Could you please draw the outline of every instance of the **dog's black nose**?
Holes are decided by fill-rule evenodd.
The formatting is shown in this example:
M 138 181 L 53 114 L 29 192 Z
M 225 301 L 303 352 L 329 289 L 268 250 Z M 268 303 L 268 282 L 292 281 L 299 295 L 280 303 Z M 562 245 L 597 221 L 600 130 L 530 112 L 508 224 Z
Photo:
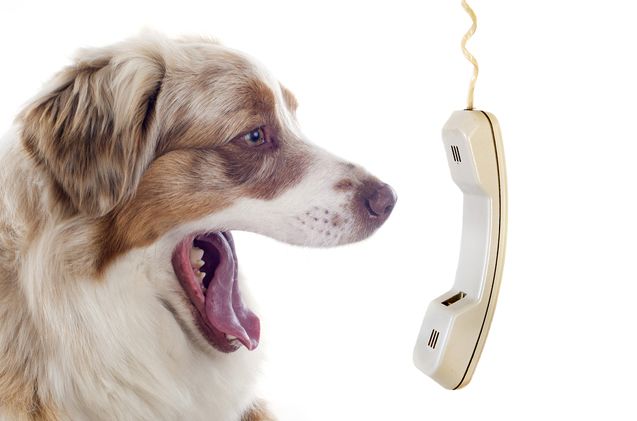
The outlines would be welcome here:
M 374 189 L 370 191 L 368 196 L 364 198 L 366 208 L 370 216 L 387 218 L 393 209 L 397 200 L 397 196 L 394 190 L 387 184 L 382 183 L 377 185 Z

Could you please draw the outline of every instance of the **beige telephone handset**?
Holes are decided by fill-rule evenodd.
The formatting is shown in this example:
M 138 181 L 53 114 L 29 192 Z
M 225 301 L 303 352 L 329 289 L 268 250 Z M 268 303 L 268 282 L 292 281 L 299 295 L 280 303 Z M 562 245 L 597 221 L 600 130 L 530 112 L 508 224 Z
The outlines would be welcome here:
M 501 278 L 505 247 L 506 227 L 506 179 L 502 145 L 498 123 L 492 114 L 481 111 L 464 110 L 454 112 L 443 129 L 443 139 L 453 180 L 464 193 L 462 242 L 455 282 L 451 290 L 431 302 L 423 322 L 414 352 L 414 361 L 417 367 L 446 388 L 455 389 L 462 387 L 470 381 L 485 342 L 495 307 Z
M 463 5 L 472 17 L 474 24 L 463 40 L 462 46 L 466 56 L 474 65 L 474 77 L 471 85 L 467 110 L 455 111 L 444 126 L 442 134 L 452 178 L 464 194 L 462 241 L 455 281 L 452 289 L 431 302 L 424 318 L 414 351 L 414 362 L 417 367 L 444 387 L 450 389 L 459 389 L 470 382 L 485 343 L 495 308 L 503 269 L 507 223 L 507 198 L 505 166 L 500 128 L 494 114 L 473 109 L 473 88 L 477 74 L 477 64 L 465 47 L 466 40 L 475 32 L 475 15 L 464 0 Z

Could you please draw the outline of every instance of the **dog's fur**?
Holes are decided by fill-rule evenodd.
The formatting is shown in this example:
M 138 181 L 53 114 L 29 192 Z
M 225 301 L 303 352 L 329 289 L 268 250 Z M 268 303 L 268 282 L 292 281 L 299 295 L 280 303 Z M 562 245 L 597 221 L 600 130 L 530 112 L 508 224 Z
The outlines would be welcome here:
M 264 421 L 273 419 L 255 398 L 252 386 L 262 352 L 243 349 L 227 354 L 216 350 L 206 341 L 193 321 L 191 306 L 170 265 L 172 251 L 181 239 L 193 232 L 236 229 L 257 232 L 295 245 L 330 246 L 364 239 L 383 222 L 369 220 L 358 203 L 379 182 L 360 168 L 344 162 L 305 141 L 295 119 L 296 99 L 261 66 L 244 55 L 205 39 L 168 40 L 158 35 L 146 35 L 110 47 L 81 51 L 73 65 L 61 71 L 21 113 L 14 127 L 3 140 L 0 171 L 0 420 L 171 420 Z M 241 134 L 260 126 L 271 132 L 272 142 L 259 148 L 244 145 Z

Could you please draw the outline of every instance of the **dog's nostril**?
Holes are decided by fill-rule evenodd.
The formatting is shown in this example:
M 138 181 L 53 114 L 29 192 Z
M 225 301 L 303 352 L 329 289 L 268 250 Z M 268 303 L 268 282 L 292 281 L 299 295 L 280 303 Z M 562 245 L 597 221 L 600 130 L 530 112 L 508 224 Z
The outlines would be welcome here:
M 369 197 L 365 198 L 365 205 L 370 215 L 379 217 L 380 216 L 388 216 L 394 208 L 397 198 L 395 191 L 387 184 L 381 184 L 373 191 Z

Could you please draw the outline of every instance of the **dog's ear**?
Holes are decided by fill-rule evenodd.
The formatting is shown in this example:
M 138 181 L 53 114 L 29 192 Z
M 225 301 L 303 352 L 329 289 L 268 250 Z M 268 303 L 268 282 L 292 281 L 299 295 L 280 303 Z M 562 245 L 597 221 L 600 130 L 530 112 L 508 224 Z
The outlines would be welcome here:
M 34 102 L 20 115 L 23 125 L 22 139 L 26 149 L 39 165 L 52 176 L 56 192 L 67 197 L 79 213 L 95 216 L 105 215 L 119 203 L 133 194 L 143 172 L 153 157 L 155 145 L 151 130 L 155 112 L 155 103 L 160 92 L 165 69 L 161 54 L 149 47 L 119 51 L 102 49 L 83 52 L 80 60 L 60 73 Z

